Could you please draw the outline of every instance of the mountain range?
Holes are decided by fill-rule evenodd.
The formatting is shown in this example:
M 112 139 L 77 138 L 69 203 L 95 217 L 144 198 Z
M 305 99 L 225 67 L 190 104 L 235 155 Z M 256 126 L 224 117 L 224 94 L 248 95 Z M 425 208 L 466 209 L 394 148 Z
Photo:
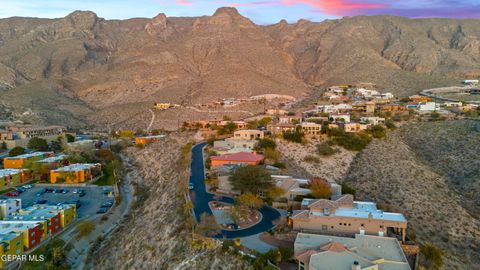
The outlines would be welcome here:
M 424 19 L 411 19 L 389 16 L 362 16 L 314 22 L 303 20 L 290 24 L 283 20 L 273 25 L 257 25 L 233 8 L 220 8 L 212 16 L 192 17 L 167 17 L 164 13 L 152 18 L 136 18 L 125 20 L 106 20 L 89 11 L 76 11 L 63 18 L 55 19 L 27 18 L 14 17 L 0 20 L 0 118 L 22 117 L 28 120 L 77 126 L 105 124 L 95 116 L 104 115 L 119 118 L 143 112 L 154 102 L 171 102 L 187 106 L 210 102 L 218 98 L 241 97 L 272 93 L 290 95 L 301 98 L 323 87 L 335 84 L 375 83 L 380 90 L 392 92 L 401 97 L 417 92 L 422 89 L 457 84 L 459 79 L 480 78 L 480 20 Z

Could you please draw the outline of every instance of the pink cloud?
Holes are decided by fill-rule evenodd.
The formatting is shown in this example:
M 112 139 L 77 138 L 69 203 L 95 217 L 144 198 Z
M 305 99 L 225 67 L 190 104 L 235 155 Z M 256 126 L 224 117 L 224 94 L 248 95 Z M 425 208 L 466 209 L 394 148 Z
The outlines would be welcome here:
M 193 3 L 188 0 L 176 0 L 176 3 L 180 5 L 190 5 Z
M 349 15 L 355 11 L 362 10 L 381 9 L 386 7 L 386 5 L 378 3 L 359 2 L 348 0 L 283 0 L 284 4 L 289 5 L 300 4 L 304 4 L 309 5 L 317 10 L 327 13 L 325 14 L 340 16 L 345 15 Z

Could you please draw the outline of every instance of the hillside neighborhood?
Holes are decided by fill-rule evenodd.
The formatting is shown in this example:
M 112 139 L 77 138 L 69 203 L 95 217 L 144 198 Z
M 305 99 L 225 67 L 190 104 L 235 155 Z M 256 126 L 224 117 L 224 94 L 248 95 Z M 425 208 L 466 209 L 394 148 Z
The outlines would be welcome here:
M 307 109 L 297 110 L 294 104 L 278 104 L 273 108 L 265 107 L 264 114 L 236 120 L 226 116 L 220 119 L 185 122 L 181 128 L 184 133 L 195 133 L 196 145 L 192 148 L 190 178 L 185 185 L 185 204 L 191 206 L 185 210 L 192 214 L 198 236 L 208 243 L 207 237 L 223 242 L 223 249 L 251 256 L 254 269 L 321 269 L 425 269 L 443 264 L 440 251 L 434 245 L 415 242 L 407 218 L 409 213 L 392 211 L 374 201 L 356 198 L 354 189 L 343 180 L 348 165 L 356 154 L 366 148 L 372 140 L 382 140 L 392 131 L 408 123 L 431 121 L 450 121 L 460 118 L 466 119 L 478 116 L 479 106 L 474 102 L 440 100 L 429 95 L 413 95 L 400 100 L 390 93 L 382 93 L 372 84 L 335 86 L 327 88 L 318 100 L 312 102 Z M 116 154 L 124 148 L 134 146 L 140 151 L 154 144 L 162 144 L 169 135 L 163 131 L 120 130 L 107 134 L 77 134 L 62 126 L 38 126 L 15 122 L 6 122 L 0 130 L 2 157 L 0 175 L 0 188 L 4 198 L 0 201 L 1 217 L 1 255 L 35 254 L 36 249 L 60 235 L 69 235 L 69 231 L 76 230 L 86 238 L 96 226 L 94 217 L 104 215 L 121 203 L 121 192 L 118 177 L 123 174 L 120 164 L 125 157 Z M 107 198 L 99 202 L 90 201 L 85 195 L 93 192 Z M 154 109 L 167 110 L 180 106 L 175 104 L 157 103 Z M 15 266 L 15 260 L 2 262 L 2 266 L 11 267 Z M 250 102 L 267 98 L 259 97 L 238 102 Z M 220 106 L 235 106 L 235 102 L 229 105 L 224 99 Z

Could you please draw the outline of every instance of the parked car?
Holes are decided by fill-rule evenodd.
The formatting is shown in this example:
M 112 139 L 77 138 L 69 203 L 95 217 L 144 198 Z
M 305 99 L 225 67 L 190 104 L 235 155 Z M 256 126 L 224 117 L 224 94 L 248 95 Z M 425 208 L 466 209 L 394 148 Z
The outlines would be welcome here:
M 188 190 L 193 190 L 194 188 L 194 184 L 191 182 L 190 181 L 188 188 L 190 189 Z
M 19 193 L 22 193 L 26 191 L 27 190 L 21 187 L 17 187 L 17 188 L 14 189 Z
M 79 197 L 82 197 L 86 195 L 87 194 L 83 191 L 77 194 L 79 194 Z
M 108 208 L 112 206 L 113 206 L 113 202 L 109 201 L 105 202 L 101 205 L 101 207 L 105 207 Z
M 52 193 L 53 191 L 54 190 L 50 188 L 46 188 L 45 191 L 47 193 Z
M 108 208 L 105 208 L 103 207 L 101 208 L 95 213 L 99 214 L 103 214 L 107 212 L 108 210 Z
M 79 190 L 77 189 L 75 189 L 71 192 L 74 194 L 75 194 L 79 193 Z
M 44 194 L 46 193 L 44 192 L 48 192 L 46 188 L 43 189 L 38 192 L 37 193 L 37 197 L 39 197 L 43 195 Z
M 43 199 L 37 199 L 36 201 L 35 199 L 35 204 L 46 204 L 47 202 L 47 200 Z
M 5 195 L 9 197 L 16 197 L 20 195 L 19 192 L 15 191 L 12 191 L 5 194 Z
M 33 186 L 31 184 L 28 184 L 21 186 L 25 189 L 31 189 Z
M 62 192 L 64 194 L 66 194 L 70 191 L 67 189 L 63 189 Z

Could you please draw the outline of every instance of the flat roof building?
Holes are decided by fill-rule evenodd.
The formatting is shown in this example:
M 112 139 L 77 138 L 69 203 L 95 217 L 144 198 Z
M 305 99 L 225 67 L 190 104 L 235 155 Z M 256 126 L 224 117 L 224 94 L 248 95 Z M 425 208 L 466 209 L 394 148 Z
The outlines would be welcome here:
M 354 201 L 352 195 L 346 194 L 334 201 L 323 199 L 319 199 L 311 202 L 305 207 L 306 209 L 297 212 L 292 216 L 293 230 L 312 232 L 347 235 L 362 234 L 366 234 L 383 236 L 387 235 L 389 227 L 395 235 L 399 235 L 403 241 L 405 241 L 407 221 L 403 214 L 399 213 L 385 212 L 376 208 L 376 203 L 370 202 Z
M 50 183 L 56 183 L 63 182 L 68 184 L 71 183 L 82 183 L 93 180 L 94 176 L 101 174 L 101 165 L 98 163 L 95 164 L 91 163 L 86 163 L 84 164 L 74 164 L 56 169 L 50 171 Z
M 294 245 L 294 252 L 300 269 L 305 270 L 321 269 L 350 270 L 410 270 L 411 268 L 401 247 L 399 242 L 394 238 L 376 236 L 362 235 L 356 234 L 354 238 L 300 233 L 298 233 Z

